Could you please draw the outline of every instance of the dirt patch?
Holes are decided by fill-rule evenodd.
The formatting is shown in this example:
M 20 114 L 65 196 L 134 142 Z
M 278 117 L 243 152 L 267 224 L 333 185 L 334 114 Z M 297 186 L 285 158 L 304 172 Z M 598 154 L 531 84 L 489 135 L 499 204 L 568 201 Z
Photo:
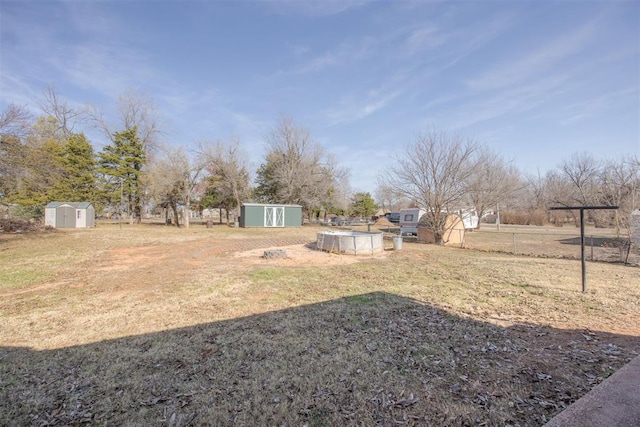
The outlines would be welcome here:
M 286 246 L 268 247 L 238 252 L 233 255 L 236 260 L 241 260 L 247 264 L 258 265 L 291 266 L 316 266 L 347 265 L 370 259 L 383 259 L 387 257 L 388 253 L 384 252 L 372 255 L 354 256 L 355 255 L 336 254 L 318 250 L 315 246 L 314 242 L 309 244 L 303 244 Z M 262 256 L 265 250 L 276 248 L 286 250 L 286 258 L 280 259 L 266 259 Z
M 60 286 L 68 285 L 72 282 L 68 281 L 61 281 L 59 282 L 55 282 L 47 283 L 37 286 L 31 287 L 27 289 L 16 290 L 11 292 L 0 293 L 0 297 L 9 297 L 14 295 L 25 294 L 29 293 L 42 291 L 51 289 Z
M 375 226 L 381 228 L 386 228 L 397 227 L 398 225 L 393 223 L 390 221 L 385 217 L 381 217 L 375 222 Z

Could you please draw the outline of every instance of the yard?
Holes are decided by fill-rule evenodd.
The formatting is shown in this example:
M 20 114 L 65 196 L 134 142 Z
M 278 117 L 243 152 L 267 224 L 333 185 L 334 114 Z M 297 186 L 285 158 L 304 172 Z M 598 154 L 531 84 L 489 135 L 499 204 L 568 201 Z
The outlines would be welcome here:
M 313 250 L 317 226 L 288 229 L 237 229 L 221 226 L 182 229 L 148 224 L 137 226 L 102 224 L 95 229 L 0 235 L 0 420 L 9 425 L 63 425 L 84 423 L 122 425 L 310 425 L 490 425 L 539 426 L 640 353 L 640 268 L 601 262 L 588 263 L 589 292 L 580 293 L 580 261 L 558 257 L 528 257 L 499 252 L 441 247 L 405 242 L 403 249 L 366 257 L 330 254 Z M 288 259 L 261 259 L 264 248 L 285 248 Z M 492 233 L 478 233 L 472 242 L 480 248 L 483 239 L 496 239 Z M 562 246 L 568 237 L 559 235 L 554 244 Z M 550 254 L 557 250 L 544 240 Z

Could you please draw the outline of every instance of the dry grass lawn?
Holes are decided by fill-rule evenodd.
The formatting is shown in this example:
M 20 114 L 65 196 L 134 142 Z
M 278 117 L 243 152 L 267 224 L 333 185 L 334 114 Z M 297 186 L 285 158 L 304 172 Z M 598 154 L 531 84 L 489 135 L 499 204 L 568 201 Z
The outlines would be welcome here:
M 363 258 L 315 251 L 312 244 L 319 228 L 308 226 L 297 229 L 235 229 L 222 226 L 185 229 L 155 225 L 119 226 L 109 224 L 95 229 L 0 235 L 0 419 L 3 425 L 65 425 L 87 423 L 101 425 L 254 425 L 327 426 L 360 425 L 541 425 L 619 368 L 640 352 L 640 268 L 606 263 L 588 263 L 589 292 L 580 293 L 580 262 L 566 259 L 535 258 L 409 243 L 402 249 Z M 284 247 L 289 258 L 268 260 L 260 257 L 265 248 Z

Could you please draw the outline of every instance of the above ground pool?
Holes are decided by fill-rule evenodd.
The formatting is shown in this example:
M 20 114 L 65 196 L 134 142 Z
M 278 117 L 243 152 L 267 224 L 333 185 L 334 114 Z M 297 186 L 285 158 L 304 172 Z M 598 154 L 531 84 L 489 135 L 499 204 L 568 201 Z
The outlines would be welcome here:
M 317 249 L 333 253 L 357 255 L 370 255 L 383 252 L 384 248 L 383 243 L 383 232 L 342 231 L 328 231 L 318 232 L 316 245 Z

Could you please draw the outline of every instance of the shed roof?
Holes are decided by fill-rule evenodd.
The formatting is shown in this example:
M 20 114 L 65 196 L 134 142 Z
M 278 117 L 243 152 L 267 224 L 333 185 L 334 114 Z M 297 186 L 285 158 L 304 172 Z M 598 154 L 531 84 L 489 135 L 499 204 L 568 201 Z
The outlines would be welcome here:
M 270 204 L 252 203 L 243 203 L 242 206 L 259 206 L 268 207 L 266 206 L 275 207 L 298 207 L 302 208 L 302 206 L 301 205 L 293 204 Z
M 73 207 L 77 209 L 87 209 L 92 204 L 89 202 L 51 202 L 46 205 L 46 208 L 58 208 L 56 207 L 67 205 Z

